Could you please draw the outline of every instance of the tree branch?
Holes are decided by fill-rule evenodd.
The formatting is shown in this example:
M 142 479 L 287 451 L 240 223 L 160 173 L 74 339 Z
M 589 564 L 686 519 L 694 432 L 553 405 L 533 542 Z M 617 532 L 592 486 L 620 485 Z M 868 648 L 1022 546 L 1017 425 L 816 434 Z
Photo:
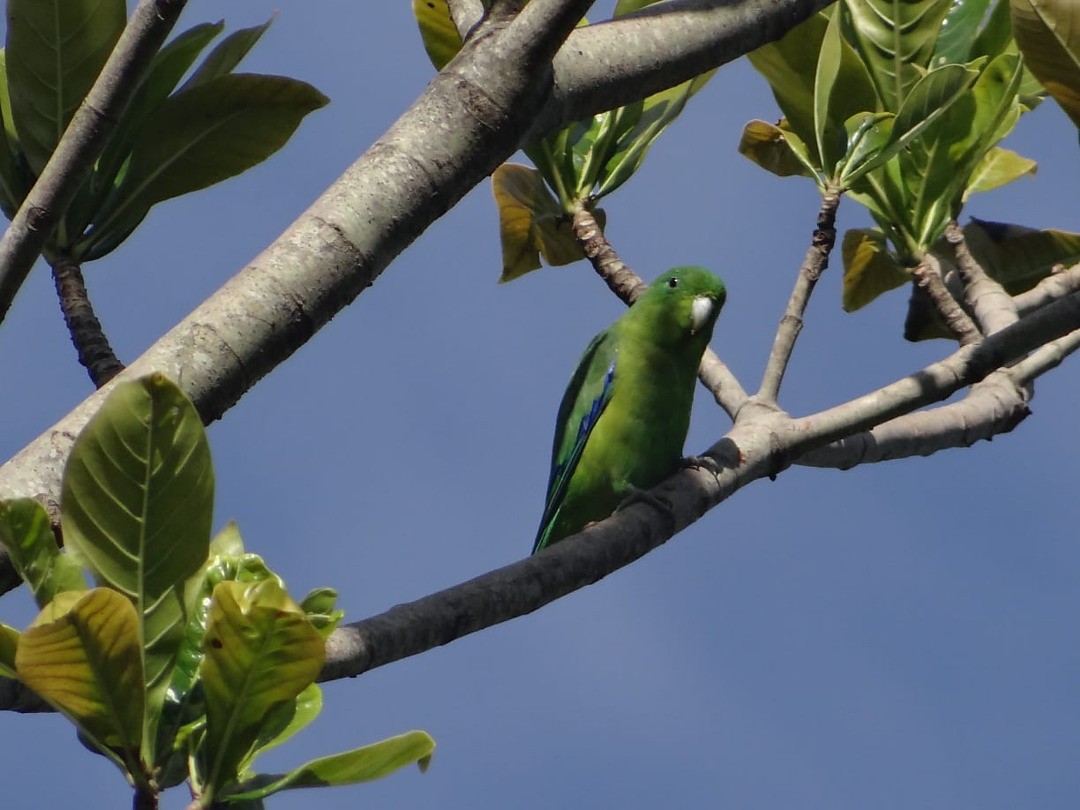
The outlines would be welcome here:
M 53 275 L 60 306 L 80 363 L 86 368 L 95 387 L 99 388 L 123 370 L 125 366 L 117 358 L 97 318 L 89 298 L 79 264 L 69 257 L 60 257 L 53 265 Z
M 74 114 L 57 147 L 0 241 L 0 323 L 5 318 L 15 296 L 35 263 L 52 231 L 92 169 L 151 62 L 165 40 L 186 4 L 186 0 L 140 0 L 113 50 L 88 94 Z
M 923 259 L 912 271 L 914 283 L 926 293 L 945 326 L 958 340 L 962 346 L 973 344 L 982 337 L 979 329 L 948 290 L 941 275 L 939 261 L 931 254 L 927 254 Z
M 973 314 L 978 327 L 985 334 L 991 334 L 1016 321 L 1018 317 L 1016 304 L 1001 284 L 990 277 L 972 255 L 967 246 L 963 231 L 954 219 L 946 226 L 945 238 L 954 248 L 957 271 L 964 285 L 964 296 L 967 307 Z
M 1043 279 L 1031 289 L 1015 296 L 1014 300 L 1019 314 L 1023 316 L 1052 302 L 1066 295 L 1080 291 L 1080 263 L 1068 269 L 1060 269 Z
M 606 238 L 595 218 L 583 202 L 578 202 L 572 214 L 571 226 L 586 256 L 596 272 L 605 282 L 611 291 L 629 306 L 647 286 L 639 276 L 623 262 Z M 749 397 L 736 377 L 720 359 L 713 350 L 707 347 L 703 355 L 698 374 L 700 381 L 713 396 L 718 405 L 734 420 L 739 410 Z
M 785 312 L 779 325 L 756 399 L 764 404 L 775 405 L 781 384 L 798 336 L 803 326 L 803 316 L 816 283 L 828 265 L 829 256 L 834 246 L 836 237 L 835 224 L 836 213 L 841 197 L 841 190 L 830 187 L 824 192 L 817 218 L 817 224 L 813 232 L 811 243 L 800 269 Z

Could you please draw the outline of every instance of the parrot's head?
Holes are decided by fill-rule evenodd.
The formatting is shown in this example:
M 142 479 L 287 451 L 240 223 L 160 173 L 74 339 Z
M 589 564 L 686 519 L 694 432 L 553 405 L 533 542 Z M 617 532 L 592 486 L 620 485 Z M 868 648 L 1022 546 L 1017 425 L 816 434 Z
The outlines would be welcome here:
M 704 346 L 710 338 L 715 321 L 726 299 L 726 289 L 720 278 L 706 269 L 696 266 L 680 266 L 667 271 L 654 280 L 634 304 L 634 309 L 640 309 L 639 315 L 650 321 L 649 328 L 655 339 L 662 342 L 677 344 L 696 338 Z

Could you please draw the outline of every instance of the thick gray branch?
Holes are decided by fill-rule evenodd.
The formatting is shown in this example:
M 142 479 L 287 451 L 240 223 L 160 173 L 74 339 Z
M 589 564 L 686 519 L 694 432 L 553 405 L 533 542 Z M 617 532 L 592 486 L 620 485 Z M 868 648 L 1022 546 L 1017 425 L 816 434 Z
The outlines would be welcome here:
M 156 53 L 164 42 L 187 0 L 141 0 L 87 96 L 76 111 L 57 147 L 0 241 L 0 322 L 4 319 L 15 296 L 41 252 L 49 236 L 93 167 Z

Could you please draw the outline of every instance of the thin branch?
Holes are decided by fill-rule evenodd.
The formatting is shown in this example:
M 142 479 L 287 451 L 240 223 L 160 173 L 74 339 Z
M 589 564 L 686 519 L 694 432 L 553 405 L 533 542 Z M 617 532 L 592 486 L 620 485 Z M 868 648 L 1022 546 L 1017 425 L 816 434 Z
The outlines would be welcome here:
M 596 272 L 605 282 L 611 291 L 629 306 L 647 286 L 635 272 L 623 262 L 606 238 L 592 213 L 583 202 L 578 202 L 572 214 L 571 226 L 586 256 Z M 712 395 L 719 406 L 734 420 L 739 410 L 749 397 L 735 376 L 711 349 L 706 348 L 698 371 L 699 380 Z
M 76 111 L 57 147 L 0 241 L 0 322 L 4 319 L 15 297 L 56 225 L 93 167 L 155 55 L 165 40 L 186 4 L 186 0 L 141 0 L 91 89 Z
M 452 20 L 463 42 L 468 37 L 473 29 L 480 23 L 484 16 L 484 8 L 481 0 L 448 0 L 448 5 Z
M 123 370 L 125 366 L 118 359 L 112 349 L 91 304 L 79 264 L 71 258 L 61 256 L 53 265 L 53 275 L 60 306 L 73 343 L 77 350 L 79 362 L 86 368 L 95 387 L 99 388 Z
M 1058 269 L 1049 276 L 1043 279 L 1031 289 L 1019 294 L 1014 297 L 1014 302 L 1020 315 L 1025 315 L 1050 303 L 1064 296 L 1080 291 L 1080 263 L 1068 269 Z
M 912 271 L 914 283 L 926 293 L 945 326 L 958 340 L 962 346 L 977 342 L 982 336 L 977 326 L 954 298 L 947 288 L 942 277 L 937 259 L 931 254 L 927 254 L 923 259 Z
M 1080 348 L 1080 329 L 1042 346 L 1035 350 L 1029 356 L 1012 367 L 1010 371 L 1019 384 L 1029 384 L 1042 375 L 1056 367 L 1066 358 Z
M 775 405 L 786 369 L 791 357 L 797 338 L 803 327 L 803 316 L 816 283 L 828 265 L 829 256 L 834 246 L 836 237 L 835 224 L 836 213 L 841 197 L 841 190 L 829 187 L 824 193 L 817 217 L 817 224 L 813 232 L 811 243 L 800 269 L 783 317 L 779 325 L 756 399 L 765 404 Z
M 964 285 L 964 297 L 968 310 L 973 313 L 976 324 L 983 334 L 991 334 L 1015 322 L 1019 316 L 1015 302 L 1000 283 L 990 277 L 969 251 L 963 231 L 954 219 L 946 226 L 945 239 L 953 246 L 958 274 Z

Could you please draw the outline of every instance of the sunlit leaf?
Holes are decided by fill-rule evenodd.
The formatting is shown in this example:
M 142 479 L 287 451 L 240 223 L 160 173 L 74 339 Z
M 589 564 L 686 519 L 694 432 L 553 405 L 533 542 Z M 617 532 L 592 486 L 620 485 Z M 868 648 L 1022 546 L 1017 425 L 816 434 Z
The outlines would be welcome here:
M 236 779 L 238 766 L 256 741 L 268 713 L 284 702 L 291 701 L 316 678 L 322 666 L 326 650 L 322 638 L 277 581 L 268 580 L 255 584 L 223 582 L 214 589 L 206 635 L 201 675 L 207 705 L 206 770 L 210 791 L 215 792 Z
M 15 660 L 20 634 L 18 630 L 5 624 L 0 623 L 0 676 L 11 678 L 17 677 L 15 666 Z
M 302 610 L 324 639 L 330 635 L 344 617 L 344 611 L 336 608 L 337 592 L 334 588 L 322 587 L 313 590 L 307 594 L 300 604 Z
M 816 173 L 807 164 L 805 145 L 800 144 L 802 148 L 802 155 L 797 151 L 793 144 L 797 137 L 778 126 L 761 120 L 753 120 L 745 125 L 738 147 L 739 153 L 743 155 L 771 173 L 781 177 L 797 175 L 815 177 Z
M 1014 36 L 1029 69 L 1076 125 L 1080 128 L 1080 6 L 1072 0 L 1011 0 L 1011 13 Z
M 355 784 L 381 778 L 409 764 L 418 763 L 423 771 L 429 762 L 435 747 L 434 741 L 425 731 L 412 731 L 364 747 L 314 760 L 284 775 L 258 777 L 238 787 L 229 799 L 262 798 L 285 789 Z
M 137 616 L 131 602 L 121 594 L 105 587 L 82 593 L 66 592 L 57 601 L 66 603 L 44 613 L 21 635 L 16 655 L 16 669 L 21 680 L 47 701 L 75 721 L 86 734 L 105 747 L 124 751 L 129 759 L 138 750 L 143 722 L 143 679 Z
M 213 79 L 231 73 L 262 37 L 274 21 L 274 15 L 264 23 L 260 25 L 237 30 L 226 37 L 212 50 L 184 84 L 180 91 L 185 90 Z
M 842 304 L 845 311 L 853 312 L 863 307 L 882 294 L 902 285 L 910 279 L 910 275 L 889 251 L 884 237 L 879 231 L 868 229 L 852 229 L 845 232 L 842 243 L 842 255 L 844 267 Z
M 285 77 L 228 73 L 168 97 L 146 121 L 132 147 L 131 162 L 123 180 L 100 215 L 95 220 L 92 232 L 78 247 L 85 259 L 97 258 L 115 247 L 141 222 L 153 204 L 215 184 L 259 164 L 283 147 L 306 115 L 328 103 L 328 99 L 309 84 Z
M 75 441 L 64 474 L 61 492 L 61 521 L 67 550 L 99 579 L 134 599 L 144 645 L 141 649 L 147 694 L 147 727 L 143 736 L 150 743 L 154 742 L 155 725 L 186 625 L 183 597 L 183 582 L 198 570 L 208 554 L 214 483 L 209 449 L 200 419 L 189 399 L 160 373 L 118 384 Z
M 440 70 L 457 54 L 463 43 L 452 18 L 447 0 L 413 0 L 413 14 L 417 21 L 425 49 L 436 70 Z
M 86 584 L 79 566 L 59 550 L 47 511 L 33 498 L 0 502 L 0 543 L 9 551 L 9 558 L 19 575 L 29 586 L 39 607 L 43 607 L 53 600 L 58 593 L 75 590 L 86 590 Z
M 1034 175 L 1037 171 L 1037 163 L 1010 150 L 999 147 L 995 147 L 986 153 L 973 172 L 964 193 L 964 202 L 972 193 L 989 191 L 1012 182 L 1025 175 Z
M 67 0 L 63 2 L 36 0 L 8 0 L 7 56 L 8 80 L 14 123 L 21 147 L 33 172 L 38 175 L 54 150 L 75 111 L 91 87 L 126 23 L 125 0 Z
M 294 700 L 281 703 L 266 715 L 256 741 L 252 744 L 251 754 L 241 767 L 246 771 L 250 769 L 257 756 L 272 748 L 279 746 L 314 721 L 322 709 L 323 703 L 322 691 L 317 684 L 311 683 Z

